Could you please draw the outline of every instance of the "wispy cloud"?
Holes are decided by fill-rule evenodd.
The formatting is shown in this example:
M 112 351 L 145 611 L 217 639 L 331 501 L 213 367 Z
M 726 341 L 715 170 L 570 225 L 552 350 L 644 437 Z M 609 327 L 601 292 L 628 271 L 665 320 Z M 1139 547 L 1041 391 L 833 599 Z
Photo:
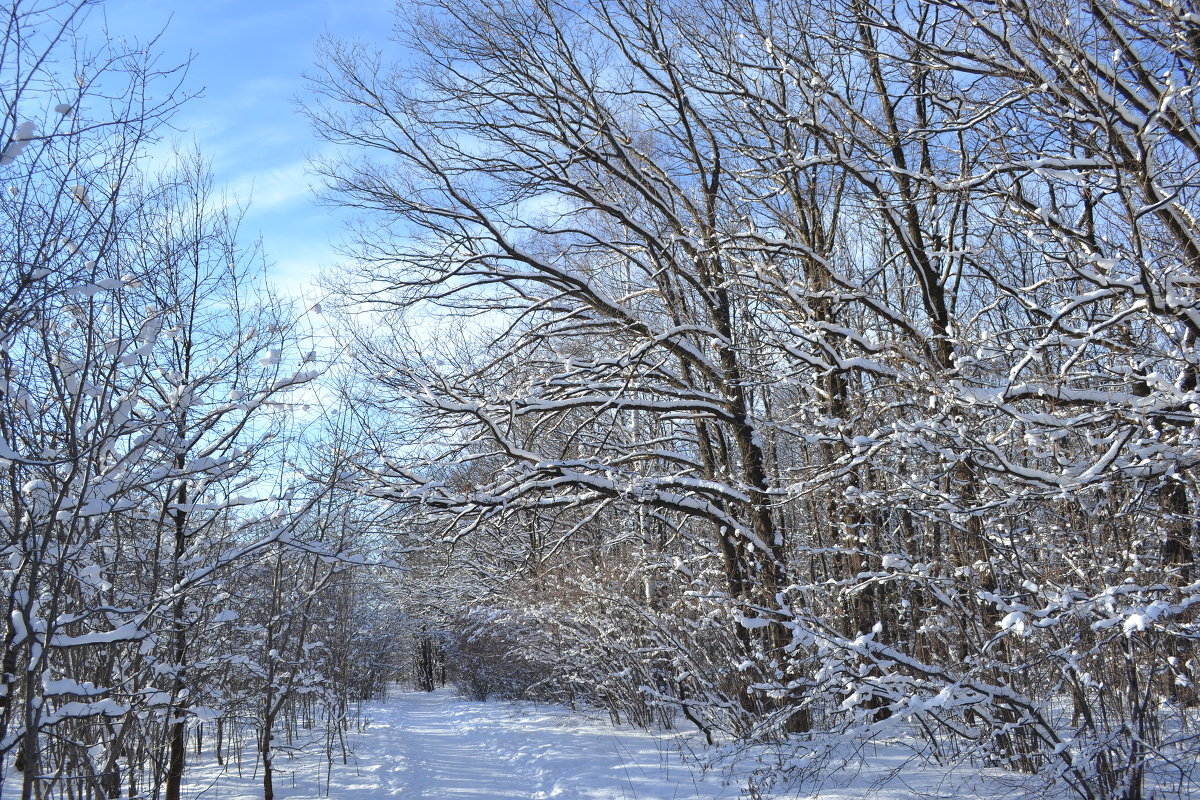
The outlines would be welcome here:
M 98 9 L 107 20 L 110 34 L 143 40 L 167 27 L 157 44 L 164 64 L 180 63 L 195 55 L 184 88 L 191 93 L 203 89 L 203 96 L 185 106 L 173 121 L 176 133 L 152 149 L 147 164 L 153 171 L 170 165 L 174 141 L 187 150 L 194 143 L 211 163 L 218 187 L 233 201 L 249 204 L 241 229 L 248 239 L 261 237 L 272 280 L 279 292 L 306 297 L 313 290 L 315 275 L 339 261 L 333 244 L 342 234 L 340 214 L 317 204 L 312 189 L 320 180 L 307 172 L 307 154 L 329 152 L 297 112 L 295 100 L 306 91 L 302 73 L 311 70 L 317 42 L 322 35 L 357 37 L 383 44 L 392 24 L 392 0 L 365 0 L 349 3 L 332 0 L 178 0 L 109 0 Z
M 307 171 L 307 160 L 301 159 L 290 163 L 242 174 L 227 183 L 227 190 L 231 196 L 250 204 L 252 212 L 257 215 L 283 208 L 296 203 L 310 203 L 313 199 L 312 187 L 314 179 Z

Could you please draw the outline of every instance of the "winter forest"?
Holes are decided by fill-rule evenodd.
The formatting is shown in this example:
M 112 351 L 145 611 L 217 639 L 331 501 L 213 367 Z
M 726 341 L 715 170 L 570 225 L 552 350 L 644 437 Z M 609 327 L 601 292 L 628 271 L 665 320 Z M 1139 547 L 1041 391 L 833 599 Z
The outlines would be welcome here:
M 690 730 L 729 758 L 754 753 L 740 786 L 746 797 L 787 797 L 789 783 L 868 755 L 871 742 L 903 741 L 913 763 L 1003 771 L 1033 796 L 1112 800 L 1191 797 L 1200 739 L 1200 9 L 1183 0 L 428 0 L 400 4 L 393 41 L 317 43 L 303 115 L 339 155 L 313 162 L 327 202 L 354 212 L 341 263 L 325 272 L 323 304 L 297 302 L 268 288 L 264 254 L 198 153 L 182 147 L 170 168 L 145 169 L 147 149 L 172 140 L 171 116 L 190 95 L 186 72 L 118 39 L 86 49 L 76 33 L 90 0 L 11 1 L 0 37 L 0 636 L 0 746 L 5 796 L 30 800 L 178 799 L 197 754 L 250 753 L 265 800 L 274 798 L 273 760 L 315 733 L 332 764 L 342 758 L 360 704 L 396 684 L 602 710 L 626 725 Z

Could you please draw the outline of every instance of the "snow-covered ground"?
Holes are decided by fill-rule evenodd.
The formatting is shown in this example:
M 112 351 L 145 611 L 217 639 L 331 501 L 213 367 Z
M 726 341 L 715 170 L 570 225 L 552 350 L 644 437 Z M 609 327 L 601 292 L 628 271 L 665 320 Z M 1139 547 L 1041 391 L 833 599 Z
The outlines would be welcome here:
M 604 718 L 524 703 L 482 703 L 460 699 L 448 691 L 395 693 L 388 702 L 370 704 L 364 710 L 366 726 L 349 737 L 354 753 L 346 766 L 313 749 L 299 756 L 277 756 L 276 797 L 291 800 L 383 800 L 390 797 L 405 800 L 731 800 L 740 796 L 742 787 L 711 772 L 703 774 L 679 752 L 703 746 L 691 733 L 654 733 L 612 725 Z M 851 768 L 777 796 L 791 798 L 908 800 L 912 798 L 1014 798 L 1023 794 L 999 775 L 920 771 L 902 746 L 875 747 Z M 188 800 L 254 800 L 263 796 L 251 755 L 244 762 L 241 777 L 230 765 L 222 770 L 208 760 L 189 766 Z
M 788 769 L 773 773 L 767 765 L 781 761 L 762 748 L 706 748 L 694 731 L 652 732 L 610 724 L 606 716 L 526 703 L 468 701 L 442 689 L 434 693 L 397 691 L 386 701 L 365 704 L 361 728 L 346 733 L 349 757 L 343 765 L 340 745 L 328 750 L 320 732 L 310 731 L 312 742 L 299 742 L 289 753 L 282 735 L 275 761 L 275 795 L 278 800 L 729 800 L 745 797 L 746 783 L 753 774 L 759 784 L 772 773 L 778 778 L 777 793 L 760 791 L 761 800 L 1064 800 L 1065 792 L 1051 793 L 1010 773 L 966 767 L 932 768 L 920 765 L 906 742 L 872 743 L 847 751 L 839 764 L 825 759 L 819 772 L 810 769 L 806 780 L 786 780 Z M 215 764 L 210 733 L 200 756 L 189 753 L 184 800 L 259 800 L 263 797 L 261 767 L 249 739 L 227 744 L 225 765 Z M 8 768 L 0 799 L 18 796 L 17 774 Z M 701 770 L 701 761 L 726 764 L 723 770 Z
M 345 767 L 337 753 L 330 772 L 324 752 L 310 751 L 296 757 L 276 757 L 276 797 L 292 800 L 401 798 L 405 800 L 708 800 L 739 797 L 739 788 L 725 785 L 718 775 L 700 776 L 682 762 L 678 748 L 691 740 L 687 734 L 651 734 L 566 710 L 523 704 L 471 702 L 447 692 L 396 692 L 388 702 L 371 704 L 364 710 L 367 726 L 349 737 L 354 753 Z M 239 775 L 231 766 L 223 770 L 206 761 L 190 767 L 186 797 L 192 800 L 251 800 L 262 797 L 261 776 L 254 773 L 252 754 Z

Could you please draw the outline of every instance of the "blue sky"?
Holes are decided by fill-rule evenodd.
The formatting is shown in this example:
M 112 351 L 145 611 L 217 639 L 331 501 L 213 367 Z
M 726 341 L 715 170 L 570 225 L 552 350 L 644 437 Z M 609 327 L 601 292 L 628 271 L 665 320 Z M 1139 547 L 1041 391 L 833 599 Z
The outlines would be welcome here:
M 204 94 L 191 102 L 175 117 L 173 138 L 186 145 L 194 140 L 211 163 L 218 183 L 251 205 L 242 229 L 247 238 L 261 234 L 273 282 L 285 291 L 296 291 L 319 269 L 337 262 L 332 244 L 342 234 L 340 216 L 315 202 L 310 188 L 317 180 L 305 173 L 307 156 L 325 149 L 296 109 L 295 98 L 304 96 L 303 72 L 312 70 L 318 38 L 327 34 L 342 38 L 359 38 L 385 47 L 393 25 L 393 0 L 190 0 L 107 0 L 90 12 L 89 31 L 106 19 L 110 34 L 143 42 L 161 30 L 162 35 L 155 50 L 162 55 L 162 65 L 180 63 L 193 56 L 184 87 Z

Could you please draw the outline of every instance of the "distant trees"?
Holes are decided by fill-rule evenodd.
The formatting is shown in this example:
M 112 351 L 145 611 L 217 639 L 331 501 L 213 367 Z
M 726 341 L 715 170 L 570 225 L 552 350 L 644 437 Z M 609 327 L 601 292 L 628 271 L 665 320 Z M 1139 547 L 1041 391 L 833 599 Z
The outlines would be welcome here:
M 372 214 L 358 244 L 360 272 L 344 285 L 347 296 L 379 311 L 396 335 L 364 335 L 357 348 L 364 369 L 412 424 L 405 446 L 380 450 L 375 494 L 410 504 L 424 542 L 484 585 L 458 646 L 492 642 L 499 663 L 542 663 L 553 687 L 618 685 L 636 676 L 636 693 L 596 691 L 591 698 L 617 709 L 673 707 L 704 730 L 752 737 L 807 729 L 814 760 L 836 743 L 902 728 L 925 738 L 927 758 L 965 757 L 1038 775 L 1092 799 L 1170 792 L 1172 771 L 1194 760 L 1196 649 L 1197 156 L 1195 12 L 1183 5 L 1112 0 L 1080 4 L 930 0 L 921 3 L 683 2 L 488 3 L 446 0 L 421 4 L 405 18 L 411 65 L 395 67 L 363 45 L 329 44 L 315 84 L 329 102 L 311 109 L 315 126 L 348 155 L 324 166 L 332 197 Z

